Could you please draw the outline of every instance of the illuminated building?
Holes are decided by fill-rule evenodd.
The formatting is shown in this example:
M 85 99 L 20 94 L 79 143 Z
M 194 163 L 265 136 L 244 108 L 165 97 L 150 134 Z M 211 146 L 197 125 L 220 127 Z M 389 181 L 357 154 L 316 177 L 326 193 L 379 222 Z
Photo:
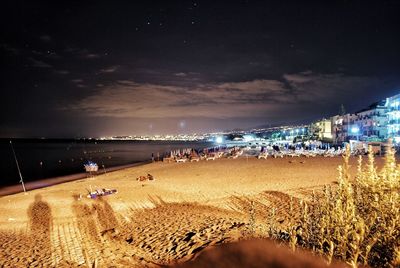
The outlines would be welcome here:
M 368 107 L 353 114 L 338 115 L 331 117 L 332 129 L 332 139 L 334 144 L 340 144 L 344 142 L 348 142 L 349 140 L 372 141 L 384 141 L 388 135 L 388 100 L 384 100 L 372 104 Z
M 387 128 L 387 135 L 389 138 L 393 138 L 394 143 L 400 143 L 400 94 L 397 94 L 397 95 L 387 98 L 387 113 L 388 117 Z
M 386 139 L 388 134 L 388 127 L 387 129 L 388 117 L 387 100 L 385 100 L 374 103 L 367 108 L 360 111 L 356 112 L 356 118 L 354 121 L 354 127 L 357 127 L 359 129 L 358 133 L 354 133 L 357 135 L 357 139 L 364 141 L 382 141 Z
M 332 142 L 332 133 L 331 120 L 329 119 L 322 119 L 311 124 L 310 129 L 310 131 L 313 136 L 314 137 L 319 140 L 327 142 Z
M 359 134 L 351 130 L 356 128 L 355 122 L 357 118 L 357 114 L 345 114 L 343 115 L 338 115 L 331 117 L 331 126 L 332 140 L 334 144 L 339 144 L 339 145 L 350 140 L 351 139 L 357 139 L 357 134 Z

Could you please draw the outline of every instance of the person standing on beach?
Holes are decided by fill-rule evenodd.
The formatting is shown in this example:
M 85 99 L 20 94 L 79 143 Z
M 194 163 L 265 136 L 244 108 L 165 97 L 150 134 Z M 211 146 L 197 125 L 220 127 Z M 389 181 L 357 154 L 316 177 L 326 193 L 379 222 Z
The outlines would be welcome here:
M 154 154 L 153 152 L 151 156 L 152 162 L 154 162 Z

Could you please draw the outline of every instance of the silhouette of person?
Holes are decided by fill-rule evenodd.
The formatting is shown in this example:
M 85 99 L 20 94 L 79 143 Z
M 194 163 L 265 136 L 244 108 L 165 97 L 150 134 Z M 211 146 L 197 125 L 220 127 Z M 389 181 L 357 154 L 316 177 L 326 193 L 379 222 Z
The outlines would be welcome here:
M 51 228 L 52 222 L 51 208 L 50 207 L 47 202 L 42 201 L 42 197 L 40 194 L 36 194 L 38 195 L 35 195 L 35 200 L 33 204 L 31 205 L 29 209 L 28 214 L 30 221 L 30 225 L 31 233 L 35 235 L 40 234 L 49 233 Z
M 33 204 L 29 207 L 28 211 L 28 215 L 30 222 L 30 234 L 33 240 L 32 254 L 40 256 L 44 254 L 46 256 L 51 256 L 51 244 L 50 233 L 52 226 L 52 216 L 51 209 L 47 202 L 42 201 L 42 196 L 39 194 L 35 195 L 35 200 Z

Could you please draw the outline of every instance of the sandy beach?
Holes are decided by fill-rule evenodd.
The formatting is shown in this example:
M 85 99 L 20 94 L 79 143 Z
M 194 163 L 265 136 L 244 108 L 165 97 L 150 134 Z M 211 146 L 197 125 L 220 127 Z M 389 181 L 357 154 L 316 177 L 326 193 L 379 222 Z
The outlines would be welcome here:
M 337 168 L 342 162 L 342 157 L 335 157 L 258 159 L 242 157 L 237 159 L 222 159 L 189 163 L 166 163 L 158 162 L 117 171 L 90 178 L 77 180 L 23 193 L 0 197 L 0 265 L 5 267 L 72 266 L 91 266 L 95 263 L 99 267 L 153 267 L 185 262 L 209 247 L 246 238 L 249 232 L 250 211 L 254 210 L 255 218 L 250 225 L 257 228 L 251 231 L 262 236 L 266 218 L 272 207 L 278 208 L 278 217 L 284 217 L 291 199 L 307 199 L 313 191 L 320 191 L 324 185 L 336 183 Z M 86 198 L 87 189 L 108 188 L 119 190 L 117 194 L 93 200 Z M 155 177 L 154 181 L 137 182 L 136 178 L 149 173 Z M 351 158 L 351 173 L 356 173 L 356 159 Z M 377 159 L 379 165 L 383 159 Z

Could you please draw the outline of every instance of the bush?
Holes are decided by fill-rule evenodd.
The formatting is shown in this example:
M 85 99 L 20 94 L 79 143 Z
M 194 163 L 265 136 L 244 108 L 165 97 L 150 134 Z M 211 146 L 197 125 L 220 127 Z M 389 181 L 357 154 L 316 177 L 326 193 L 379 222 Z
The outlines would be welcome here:
M 289 228 L 285 231 L 289 236 L 289 242 L 293 248 L 300 246 L 310 248 L 326 256 L 329 263 L 334 259 L 343 260 L 353 267 L 357 267 L 359 264 L 377 267 L 400 267 L 400 166 L 396 166 L 395 153 L 391 147 L 386 154 L 384 166 L 378 173 L 371 147 L 367 162 L 364 166 L 362 157 L 359 155 L 357 176 L 353 179 L 349 172 L 349 163 L 350 151 L 347 147 L 343 164 L 338 169 L 339 173 L 337 186 L 325 186 L 322 194 L 313 194 L 310 202 L 301 202 L 300 217 L 290 223 Z M 269 233 L 283 233 L 275 229 Z

